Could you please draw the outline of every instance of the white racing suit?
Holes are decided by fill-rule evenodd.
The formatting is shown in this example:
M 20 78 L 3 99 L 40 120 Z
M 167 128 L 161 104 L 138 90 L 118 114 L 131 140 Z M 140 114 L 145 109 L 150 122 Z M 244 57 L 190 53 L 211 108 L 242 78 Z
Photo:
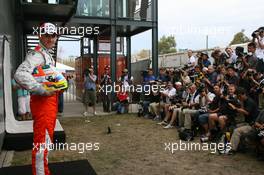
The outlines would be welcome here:
M 25 60 L 18 68 L 14 76 L 15 80 L 24 88 L 31 92 L 31 98 L 30 105 L 33 118 L 33 138 L 32 161 L 32 171 L 33 175 L 51 175 L 48 167 L 48 152 L 51 145 L 53 139 L 53 135 L 56 121 L 57 107 L 57 95 L 47 96 L 42 96 L 45 91 L 42 85 L 36 81 L 32 75 L 34 68 L 40 65 L 54 65 L 54 61 L 51 55 L 45 47 L 40 44 L 40 45 L 35 48 L 35 50 L 29 52 L 26 56 Z

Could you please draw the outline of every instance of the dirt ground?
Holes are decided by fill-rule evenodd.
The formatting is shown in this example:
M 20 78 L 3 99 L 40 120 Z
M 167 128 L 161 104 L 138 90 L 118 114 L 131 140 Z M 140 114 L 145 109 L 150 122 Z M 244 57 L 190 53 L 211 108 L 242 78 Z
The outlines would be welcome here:
M 115 115 L 111 116 L 95 117 L 91 118 L 92 123 L 85 123 L 83 118 L 79 117 L 60 119 L 62 125 L 67 135 L 67 143 L 99 143 L 99 150 L 87 151 L 83 153 L 78 153 L 78 151 L 52 151 L 49 157 L 49 162 L 56 162 L 73 160 L 88 159 L 91 164 L 99 175 L 173 175 L 177 174 L 182 175 L 190 175 L 194 174 L 199 175 L 257 175 L 264 174 L 264 162 L 258 162 L 252 154 L 244 154 L 240 153 L 233 156 L 213 154 L 208 151 L 175 151 L 173 154 L 167 150 L 165 152 L 165 143 L 180 143 L 176 129 L 165 130 L 155 122 L 147 119 L 139 118 L 133 115 Z M 31 151 L 15 152 L 12 165 L 23 165 L 31 163 Z M 108 126 L 111 128 L 111 134 L 107 134 Z

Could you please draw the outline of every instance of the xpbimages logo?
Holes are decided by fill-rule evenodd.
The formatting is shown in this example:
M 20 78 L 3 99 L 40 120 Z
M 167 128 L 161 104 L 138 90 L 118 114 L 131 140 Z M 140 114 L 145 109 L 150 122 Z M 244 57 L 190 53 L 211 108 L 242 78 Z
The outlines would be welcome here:
M 75 151 L 81 154 L 86 152 L 87 151 L 99 151 L 100 147 L 100 143 L 97 142 L 93 143 L 89 142 L 90 143 L 59 143 L 55 142 L 57 143 L 38 143 L 34 144 L 33 142 L 33 150 L 39 151 L 41 152 L 46 150 L 51 151 L 51 150 L 64 151 Z
M 100 94 L 102 92 L 106 94 L 112 93 L 112 92 L 116 93 L 121 92 L 131 92 L 144 93 L 145 95 L 149 95 L 152 93 L 150 92 L 156 93 L 160 92 L 165 91 L 166 85 L 132 85 L 122 86 L 114 82 L 113 85 L 99 85 L 99 90 Z
M 32 35 L 38 35 L 40 36 L 46 34 L 51 34 L 51 35 L 55 33 L 55 34 L 60 35 L 70 34 L 71 35 L 79 35 L 83 36 L 88 35 L 99 35 L 100 31 L 98 26 L 96 27 L 87 26 L 85 27 L 81 26 L 77 27 L 73 26 L 69 27 L 64 26 L 66 27 L 59 26 L 49 23 L 45 23 L 45 25 L 44 26 L 36 27 L 32 27 L 33 31 Z

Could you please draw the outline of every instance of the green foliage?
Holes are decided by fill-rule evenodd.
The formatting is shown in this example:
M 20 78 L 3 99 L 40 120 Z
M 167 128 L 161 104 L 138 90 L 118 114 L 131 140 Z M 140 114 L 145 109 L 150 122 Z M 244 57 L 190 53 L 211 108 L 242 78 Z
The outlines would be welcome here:
M 174 36 L 162 36 L 160 39 L 159 44 L 158 42 L 159 54 L 163 54 L 172 53 L 176 52 L 176 41 Z
M 147 58 L 151 57 L 150 56 L 150 50 L 142 49 L 136 56 L 138 59 Z
M 246 43 L 250 41 L 250 39 L 244 34 L 245 30 L 243 29 L 242 31 L 237 33 L 238 34 L 235 34 L 233 39 L 230 43 L 230 45 L 241 44 Z

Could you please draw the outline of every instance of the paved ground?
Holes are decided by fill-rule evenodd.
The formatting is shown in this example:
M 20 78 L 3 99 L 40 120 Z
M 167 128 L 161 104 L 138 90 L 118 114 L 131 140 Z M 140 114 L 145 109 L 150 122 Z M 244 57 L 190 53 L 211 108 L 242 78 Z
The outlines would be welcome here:
M 2 150 L 0 154 L 0 168 L 2 167 L 6 167 L 11 166 L 11 163 L 13 159 L 14 151 L 10 151 Z
M 68 117 L 81 116 L 83 114 L 84 110 L 83 104 L 77 101 L 75 102 L 68 102 L 64 104 L 64 117 Z M 107 113 L 103 112 L 103 109 L 102 104 L 97 104 L 96 107 L 97 114 L 100 116 L 109 115 L 115 114 L 116 112 Z M 132 113 L 136 113 L 137 111 L 137 104 L 130 104 L 129 108 L 129 112 Z M 93 109 L 89 108 L 89 116 L 92 116 L 92 110 Z

